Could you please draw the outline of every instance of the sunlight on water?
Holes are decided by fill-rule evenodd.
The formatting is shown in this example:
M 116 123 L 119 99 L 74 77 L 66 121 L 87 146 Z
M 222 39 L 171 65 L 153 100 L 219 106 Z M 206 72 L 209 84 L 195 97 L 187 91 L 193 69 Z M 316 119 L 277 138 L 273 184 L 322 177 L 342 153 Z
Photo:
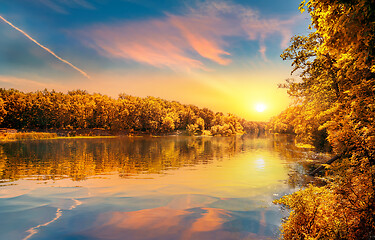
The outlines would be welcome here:
M 275 196 L 293 191 L 293 187 L 287 184 L 291 164 L 302 155 L 301 151 L 288 148 L 288 141 L 270 138 L 236 137 L 232 138 L 163 137 L 159 138 L 73 139 L 7 143 L 0 145 L 0 171 L 1 175 L 0 190 L 0 239 L 70 239 L 74 238 L 95 239 L 134 239 L 260 239 L 277 238 L 281 215 L 279 209 L 271 203 Z
M 259 170 L 264 170 L 265 166 L 265 161 L 261 158 L 260 158 L 255 161 L 256 165 L 256 169 Z

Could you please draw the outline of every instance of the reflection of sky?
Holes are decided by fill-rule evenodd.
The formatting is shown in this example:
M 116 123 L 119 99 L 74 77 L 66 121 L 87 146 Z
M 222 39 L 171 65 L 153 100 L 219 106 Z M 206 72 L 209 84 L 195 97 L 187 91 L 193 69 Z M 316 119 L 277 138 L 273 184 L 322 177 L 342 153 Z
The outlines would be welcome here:
M 26 32 L 62 57 L 86 72 L 91 76 L 90 81 L 70 67 L 55 58 L 3 22 L 0 22 L 0 70 L 0 84 L 4 87 L 12 87 L 27 91 L 46 88 L 62 91 L 79 88 L 95 92 L 100 92 L 114 96 L 121 92 L 139 96 L 150 95 L 212 108 L 216 111 L 233 112 L 244 117 L 255 119 L 266 119 L 286 107 L 288 102 L 285 92 L 277 91 L 277 85 L 290 75 L 289 63 L 283 63 L 279 56 L 282 51 L 288 44 L 290 37 L 296 34 L 304 34 L 308 23 L 308 15 L 298 13 L 299 0 L 275 1 L 244 1 L 240 0 L 226 1 L 190 1 L 115 0 L 111 1 L 91 0 L 14 0 L 2 2 L 2 16 Z M 262 115 L 251 112 L 253 104 L 260 101 L 271 107 Z
M 27 195 L 22 195 L 16 198 L 7 200 L 2 198 L 0 200 L 3 209 L 9 209 L 1 212 L 1 237 L 5 239 L 20 239 L 30 235 L 38 239 L 69 239 L 76 238 L 121 239 L 125 236 L 129 239 L 247 239 L 251 237 L 258 239 L 273 236 L 277 230 L 281 215 L 276 207 L 259 206 L 259 202 L 248 197 L 236 198 L 219 198 L 207 195 L 197 194 L 153 195 L 132 196 L 124 192 L 95 193 L 95 189 L 79 188 L 74 188 L 59 186 L 59 189 L 48 189 L 49 194 L 42 196 L 47 193 L 42 189 L 34 190 Z M 72 209 L 76 195 L 82 204 Z M 18 208 L 10 209 L 11 205 Z M 75 196 L 75 198 L 69 198 L 69 195 Z M 29 202 L 29 207 L 23 204 Z M 229 210 L 235 208 L 239 210 Z
M 117 172 L 90 178 L 84 181 L 72 181 L 68 179 L 41 181 L 23 179 L 4 186 L 0 187 L 0 239 L 21 239 L 33 234 L 30 239 L 85 239 L 89 238 L 108 239 L 124 239 L 124 235 L 131 239 L 265 239 L 277 232 L 281 216 L 277 207 L 271 204 L 274 193 L 282 194 L 289 191 L 288 186 L 281 181 L 287 178 L 287 170 L 278 153 L 272 151 L 270 141 L 263 139 L 247 139 L 239 153 L 217 158 L 205 164 L 201 164 L 169 170 L 162 174 L 139 175 L 129 179 L 120 178 Z M 210 138 L 213 142 L 218 141 L 226 147 L 228 138 Z M 165 142 L 156 149 L 163 150 L 171 145 Z M 194 144 L 190 144 L 190 151 L 195 151 Z M 112 143 L 118 140 L 107 140 Z M 157 141 L 165 141 L 161 137 Z
M 17 236 L 22 237 L 29 234 L 38 239 L 50 239 L 56 237 L 60 239 L 70 239 L 67 236 L 107 239 L 122 239 L 125 235 L 133 239 L 246 239 L 250 237 L 258 237 L 273 236 L 278 227 L 281 215 L 275 206 L 270 206 L 273 193 L 280 191 L 280 185 L 270 182 L 266 185 L 264 179 L 256 179 L 257 175 L 250 172 L 247 179 L 239 179 L 244 176 L 240 173 L 224 175 L 225 171 L 212 171 L 212 166 L 191 170 L 179 170 L 164 176 L 156 175 L 151 179 L 122 179 L 112 176 L 105 176 L 106 179 L 93 179 L 82 182 L 72 182 L 68 180 L 62 180 L 55 183 L 51 181 L 41 186 L 38 182 L 21 180 L 15 187 L 9 186 L 0 189 L 2 211 L 1 232 L 0 236 L 10 239 L 15 237 L 13 229 L 17 229 Z M 81 204 L 72 210 L 75 199 L 79 199 Z M 230 166 L 221 161 L 219 170 Z M 8 198 L 6 193 L 12 192 L 13 198 Z M 7 210 L 14 208 L 11 213 Z M 283 186 L 284 191 L 288 190 Z

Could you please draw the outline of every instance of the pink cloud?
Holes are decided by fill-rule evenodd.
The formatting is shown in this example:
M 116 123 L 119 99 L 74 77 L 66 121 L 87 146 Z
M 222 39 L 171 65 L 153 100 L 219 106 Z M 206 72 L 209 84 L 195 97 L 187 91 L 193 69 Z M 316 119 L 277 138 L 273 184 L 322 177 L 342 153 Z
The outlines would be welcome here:
M 184 70 L 195 69 L 206 69 L 202 62 L 186 55 L 185 52 L 189 47 L 188 43 L 182 37 L 174 26 L 163 21 L 155 20 L 125 24 L 119 24 L 111 27 L 103 26 L 99 26 L 92 29 L 89 34 L 91 39 L 90 44 L 105 56 L 125 59 L 129 59 L 134 61 L 151 65 L 157 67 L 168 67 L 174 69 Z
M 275 34 L 281 36 L 280 48 L 285 48 L 291 36 L 291 25 L 296 22 L 297 18 L 293 17 L 287 20 L 274 19 L 262 19 L 258 13 L 249 8 L 240 5 L 216 1 L 208 1 L 197 5 L 194 9 L 190 7 L 184 15 L 176 15 L 168 14 L 162 19 L 133 22 L 123 22 L 107 25 L 98 25 L 90 27 L 80 34 L 87 43 L 103 55 L 114 58 L 129 60 L 157 67 L 165 67 L 177 70 L 189 71 L 193 69 L 210 70 L 206 65 L 209 61 L 221 65 L 227 65 L 231 63 L 231 54 L 228 49 L 230 45 L 229 37 L 242 37 L 259 42 L 259 53 L 261 58 L 267 61 L 266 54 L 267 48 L 265 43 L 267 39 Z
M 182 36 L 184 36 L 192 48 L 203 57 L 211 60 L 219 64 L 224 65 L 230 64 L 231 60 L 226 58 L 223 58 L 222 55 L 231 55 L 222 49 L 223 42 L 221 39 L 222 35 L 215 32 L 215 25 L 220 23 L 220 19 L 215 21 L 207 17 L 204 17 L 200 19 L 196 19 L 188 17 L 170 16 L 169 21 L 181 31 Z

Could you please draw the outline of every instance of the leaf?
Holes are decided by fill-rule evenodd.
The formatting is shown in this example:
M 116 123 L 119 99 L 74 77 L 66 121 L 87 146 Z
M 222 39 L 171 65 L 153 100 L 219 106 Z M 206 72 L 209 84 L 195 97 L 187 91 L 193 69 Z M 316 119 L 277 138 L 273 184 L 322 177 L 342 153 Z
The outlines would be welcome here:
M 305 10 L 304 5 L 305 7 L 305 0 L 303 0 L 300 4 L 298 10 L 299 8 L 299 10 L 302 14 Z

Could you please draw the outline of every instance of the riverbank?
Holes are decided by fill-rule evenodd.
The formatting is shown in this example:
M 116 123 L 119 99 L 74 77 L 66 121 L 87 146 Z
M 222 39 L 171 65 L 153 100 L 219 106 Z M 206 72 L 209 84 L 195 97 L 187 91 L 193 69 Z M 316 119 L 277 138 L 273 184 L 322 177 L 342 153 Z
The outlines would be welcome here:
M 0 142 L 16 141 L 29 140 L 54 139 L 80 138 L 111 138 L 121 136 L 150 136 L 154 137 L 167 136 L 180 136 L 188 135 L 186 131 L 178 130 L 173 132 L 167 133 L 163 133 L 153 134 L 146 132 L 139 132 L 119 131 L 100 129 L 82 129 L 68 130 L 64 129 L 60 130 L 49 130 L 42 132 L 39 130 L 28 130 L 20 132 L 14 129 L 1 129 L 0 134 Z
M 0 136 L 0 142 L 14 141 L 27 140 L 31 140 L 50 139 L 56 138 L 59 136 L 55 133 L 41 132 L 10 132 L 12 133 L 5 132 L 7 133 L 2 133 Z
M 171 132 L 165 133 L 154 133 L 139 131 L 108 130 L 95 128 L 96 129 L 78 129 L 70 130 L 66 129 L 50 130 L 43 131 L 37 130 L 24 130 L 21 132 L 19 132 L 15 129 L 7 129 L 3 128 L 5 129 L 0 129 L 0 142 L 14 141 L 27 140 L 33 140 L 61 138 L 83 138 L 106 137 L 129 136 L 147 136 L 151 137 L 170 136 L 189 136 L 190 134 L 185 130 L 179 130 Z M 208 134 L 210 131 L 204 131 L 204 133 L 196 136 L 212 136 L 212 134 Z M 236 133 L 231 135 L 244 135 L 243 134 Z

